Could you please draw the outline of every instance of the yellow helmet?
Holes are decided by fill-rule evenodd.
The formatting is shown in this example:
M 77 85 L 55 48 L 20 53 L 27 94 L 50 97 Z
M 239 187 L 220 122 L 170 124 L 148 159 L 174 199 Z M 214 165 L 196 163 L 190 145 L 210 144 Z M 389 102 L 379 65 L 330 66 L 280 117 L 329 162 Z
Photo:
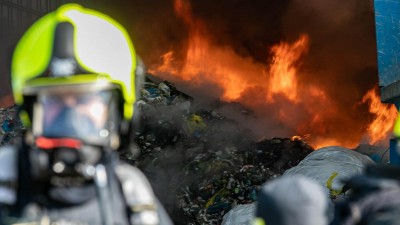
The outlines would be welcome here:
M 114 88 L 119 90 L 122 98 L 121 117 L 126 120 L 132 119 L 136 97 L 135 84 L 135 73 L 137 69 L 137 60 L 133 45 L 126 30 L 117 22 L 105 14 L 74 4 L 66 4 L 41 18 L 30 27 L 17 44 L 12 59 L 11 76 L 14 98 L 17 104 L 23 105 L 39 91 L 50 87 L 54 88 L 68 86 L 72 88 L 79 86 L 86 87 L 90 85 L 109 87 L 110 85 Z M 24 124 L 29 127 L 32 116 L 29 107 L 25 107 L 21 114 Z

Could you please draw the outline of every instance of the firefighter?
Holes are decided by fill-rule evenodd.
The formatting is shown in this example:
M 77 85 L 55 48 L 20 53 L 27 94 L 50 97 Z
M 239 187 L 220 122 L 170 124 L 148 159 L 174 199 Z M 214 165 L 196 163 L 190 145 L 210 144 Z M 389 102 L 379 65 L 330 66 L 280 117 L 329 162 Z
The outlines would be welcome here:
M 255 217 L 252 222 L 253 225 L 267 225 L 271 224 L 278 225 L 328 225 L 328 200 L 322 187 L 315 181 L 302 175 L 286 175 L 267 182 L 263 185 L 258 197 L 258 201 L 256 207 Z
M 75 4 L 66 4 L 41 18 L 30 27 L 17 44 L 12 58 L 11 73 L 14 100 L 20 107 L 20 115 L 26 129 L 23 139 L 17 146 L 8 146 L 0 149 L 0 224 L 172 224 L 171 220 L 155 196 L 147 179 L 138 169 L 118 160 L 117 152 L 130 147 L 129 138 L 132 133 L 135 97 L 138 84 L 134 82 L 144 74 L 126 30 L 116 21 L 104 14 Z

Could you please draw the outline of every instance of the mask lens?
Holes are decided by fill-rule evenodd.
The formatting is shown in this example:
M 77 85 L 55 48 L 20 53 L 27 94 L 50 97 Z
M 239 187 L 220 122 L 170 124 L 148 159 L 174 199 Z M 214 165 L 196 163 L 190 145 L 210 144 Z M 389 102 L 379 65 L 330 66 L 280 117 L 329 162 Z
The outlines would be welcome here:
M 42 106 L 42 136 L 49 137 L 67 137 L 80 139 L 85 141 L 104 139 L 108 137 L 109 129 L 107 123 L 109 116 L 108 106 L 109 106 L 111 98 L 111 92 L 101 91 L 103 92 L 91 93 L 67 94 L 43 94 L 39 96 L 39 102 Z

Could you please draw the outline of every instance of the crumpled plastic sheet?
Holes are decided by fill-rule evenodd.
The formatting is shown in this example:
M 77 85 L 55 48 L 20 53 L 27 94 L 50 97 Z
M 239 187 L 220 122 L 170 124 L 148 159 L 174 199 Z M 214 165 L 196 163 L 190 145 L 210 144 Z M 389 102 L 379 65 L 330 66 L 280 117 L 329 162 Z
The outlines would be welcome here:
M 248 225 L 252 223 L 250 223 L 254 218 L 254 217 L 256 209 L 256 204 L 254 201 L 254 203 L 242 205 L 239 205 L 234 208 L 226 214 L 223 218 L 222 225 Z
M 374 162 L 368 156 L 349 149 L 337 146 L 328 147 L 322 148 L 311 153 L 296 166 L 286 171 L 284 175 L 300 174 L 310 178 L 316 181 L 325 188 L 326 192 L 330 195 L 331 198 L 336 198 L 341 192 L 344 185 L 344 181 L 357 174 L 361 174 L 367 165 L 374 164 Z

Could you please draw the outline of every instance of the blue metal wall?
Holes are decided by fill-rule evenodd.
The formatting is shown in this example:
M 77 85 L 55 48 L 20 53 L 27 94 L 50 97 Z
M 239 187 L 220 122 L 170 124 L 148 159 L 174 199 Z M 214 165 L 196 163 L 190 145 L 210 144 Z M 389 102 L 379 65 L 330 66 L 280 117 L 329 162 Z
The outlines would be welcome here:
M 381 97 L 383 102 L 390 102 L 397 103 L 400 96 L 400 0 L 374 0 L 375 16 L 378 59 L 379 83 L 381 87 Z
M 378 59 L 379 84 L 381 92 L 381 98 L 382 102 L 387 102 L 394 103 L 399 110 L 400 104 L 400 0 L 374 0 L 376 35 Z M 390 139 L 390 163 L 400 165 L 400 148 L 398 139 Z

